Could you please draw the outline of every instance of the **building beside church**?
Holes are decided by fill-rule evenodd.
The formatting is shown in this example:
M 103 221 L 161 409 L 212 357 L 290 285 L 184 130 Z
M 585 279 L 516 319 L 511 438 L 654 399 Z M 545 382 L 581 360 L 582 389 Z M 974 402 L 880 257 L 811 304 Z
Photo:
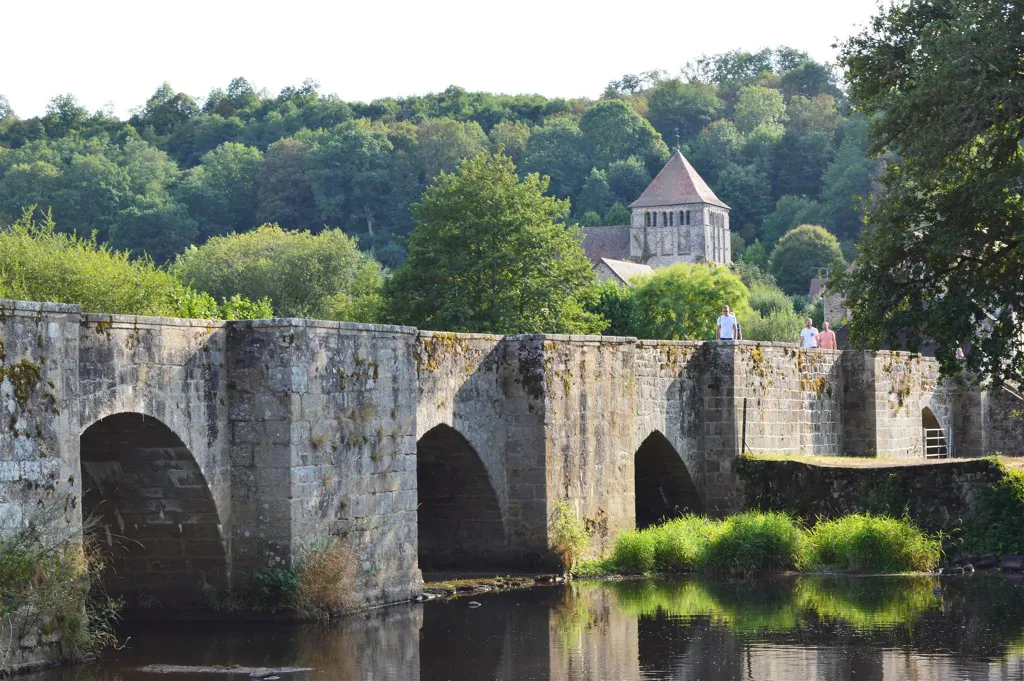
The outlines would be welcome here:
M 731 264 L 731 245 L 729 223 L 729 207 L 719 199 L 678 149 L 638 199 L 631 203 L 631 225 L 586 227 L 583 247 L 599 276 L 607 267 L 607 261 L 626 261 L 657 268 L 680 262 Z

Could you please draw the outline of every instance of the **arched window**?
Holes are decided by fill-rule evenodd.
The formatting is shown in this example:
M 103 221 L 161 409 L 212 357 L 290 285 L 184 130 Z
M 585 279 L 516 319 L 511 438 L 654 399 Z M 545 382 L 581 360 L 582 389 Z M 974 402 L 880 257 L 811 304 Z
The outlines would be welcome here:
M 662 212 L 662 225 L 667 227 L 668 223 L 667 214 L 666 212 Z
M 683 210 L 679 210 L 679 221 L 681 226 L 686 224 L 685 219 L 685 215 Z
M 691 213 L 688 209 L 686 212 L 685 210 L 685 224 L 690 226 L 691 222 Z
M 652 215 L 652 226 L 656 227 L 658 224 L 658 214 L 656 210 Z
M 668 221 L 669 226 L 674 226 L 674 212 L 670 212 L 668 213 L 669 223 Z
M 645 226 L 650 227 L 651 225 L 650 212 L 645 212 Z

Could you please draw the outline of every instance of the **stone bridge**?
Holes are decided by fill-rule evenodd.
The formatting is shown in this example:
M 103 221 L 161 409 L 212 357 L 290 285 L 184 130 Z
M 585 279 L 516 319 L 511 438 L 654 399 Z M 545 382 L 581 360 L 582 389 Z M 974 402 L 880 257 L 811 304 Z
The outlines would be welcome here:
M 0 301 L 0 532 L 10 532 L 49 513 L 73 536 L 85 525 L 114 555 L 107 588 L 136 605 L 172 607 L 198 604 L 245 584 L 260 570 L 286 565 L 312 545 L 338 536 L 355 556 L 354 603 L 369 604 L 405 600 L 419 592 L 422 569 L 512 569 L 550 566 L 548 520 L 557 503 L 567 502 L 593 529 L 593 552 L 604 550 L 617 532 L 687 510 L 717 515 L 737 508 L 741 493 L 730 466 L 745 445 L 749 451 L 837 456 L 921 457 L 923 423 L 944 427 L 956 456 L 1019 449 L 1019 429 L 990 427 L 1010 411 L 996 398 L 939 384 L 935 362 L 901 352 L 801 351 L 787 344 L 658 342 L 595 336 L 496 336 L 423 332 L 412 328 L 287 319 L 224 322 L 84 314 L 75 306 Z

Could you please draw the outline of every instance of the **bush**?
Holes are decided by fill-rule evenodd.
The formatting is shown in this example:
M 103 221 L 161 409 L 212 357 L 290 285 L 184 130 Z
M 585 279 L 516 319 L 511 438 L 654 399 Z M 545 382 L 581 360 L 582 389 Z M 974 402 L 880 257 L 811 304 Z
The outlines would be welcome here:
M 794 313 L 793 301 L 778 287 L 762 282 L 757 282 L 749 286 L 749 295 L 748 300 L 749 306 L 763 316 L 767 316 L 773 312 Z
M 214 237 L 198 248 L 192 246 L 176 259 L 171 270 L 185 282 L 218 298 L 229 299 L 238 294 L 253 300 L 269 299 L 278 316 L 372 322 L 378 319 L 381 306 L 382 268 L 372 257 L 358 250 L 355 239 L 334 228 L 314 235 L 307 231 L 286 231 L 275 225 L 265 225 L 251 232 Z
M 55 231 L 56 224 L 47 215 L 40 221 L 33 219 L 34 209 L 28 209 L 19 221 L 0 230 L 0 298 L 76 304 L 88 313 L 128 314 L 196 318 L 217 318 L 223 316 L 221 308 L 209 294 L 193 290 L 147 258 L 131 259 L 127 251 L 116 251 L 98 244 L 94 236 L 87 239 Z M 271 316 L 265 305 L 238 298 L 226 306 L 234 318 Z
M 925 535 L 907 520 L 867 514 L 855 514 L 825 522 L 820 522 L 809 530 L 804 561 L 806 567 L 814 569 L 835 569 L 864 572 L 884 572 L 929 571 L 937 565 L 941 554 L 940 540 Z
M 764 571 L 794 569 L 799 565 L 803 546 L 803 533 L 795 520 L 787 515 L 775 512 L 762 513 L 746 512 L 725 519 L 720 529 L 712 539 L 701 557 L 701 567 L 708 572 L 718 572 L 751 574 Z
M 804 325 L 804 318 L 792 311 L 787 312 L 775 310 L 765 316 L 755 312 L 744 315 L 741 320 L 743 339 L 748 340 L 770 342 L 794 342 L 798 340 L 800 332 Z
M 781 238 L 771 254 L 768 267 L 784 291 L 789 294 L 806 294 L 809 289 L 810 280 L 826 269 L 843 267 L 842 254 L 838 240 L 822 226 L 804 224 L 792 229 Z
M 576 564 L 582 554 L 586 551 L 589 544 L 590 534 L 583 522 L 578 519 L 575 512 L 566 501 L 560 501 L 555 507 L 550 518 L 549 537 L 551 549 L 560 562 L 565 574 L 571 575 Z
M 718 530 L 720 523 L 699 516 L 687 515 L 669 521 L 659 526 L 647 529 L 654 537 L 654 553 L 655 569 L 660 572 L 688 572 L 698 565 L 712 538 Z
M 1019 554 L 1024 553 L 1024 471 L 1004 469 L 1004 476 L 993 484 L 982 487 L 979 493 L 977 507 L 965 526 L 963 551 L 973 553 L 1008 553 Z

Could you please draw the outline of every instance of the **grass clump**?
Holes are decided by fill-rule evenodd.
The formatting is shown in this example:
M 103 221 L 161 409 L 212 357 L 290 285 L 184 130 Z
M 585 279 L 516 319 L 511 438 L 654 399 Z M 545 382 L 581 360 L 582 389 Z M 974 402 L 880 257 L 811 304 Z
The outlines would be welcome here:
M 835 569 L 860 572 L 891 572 L 928 571 L 934 569 L 941 557 L 941 545 L 939 540 L 928 536 L 907 520 L 867 514 L 854 514 L 820 523 L 808 530 L 804 564 L 809 569 Z
M 794 569 L 800 565 L 803 548 L 804 533 L 796 521 L 786 514 L 775 512 L 744 512 L 724 520 L 700 558 L 701 567 L 708 572 L 718 572 L 751 574 L 755 572 Z
M 106 596 L 99 579 L 105 566 L 103 553 L 92 539 L 82 543 L 77 532 L 58 519 L 59 513 L 44 505 L 38 514 L 23 526 L 15 528 L 0 528 L 0 630 L 11 634 L 0 641 L 0 667 L 22 636 L 58 634 L 62 657 L 73 660 L 87 659 L 116 641 L 113 630 L 121 603 Z
M 696 572 L 752 575 L 756 573 L 795 570 L 837 570 L 863 572 L 918 572 L 933 570 L 941 556 L 940 539 L 927 536 L 909 521 L 882 516 L 854 515 L 821 523 L 808 530 L 791 516 L 776 512 L 745 512 L 719 521 L 688 514 L 660 525 L 621 533 L 616 539 L 610 556 L 580 564 L 575 572 L 576 576 L 597 576 L 605 574 L 659 574 Z
M 316 542 L 299 560 L 295 569 L 297 584 L 294 594 L 294 603 L 296 608 L 308 616 L 325 622 L 332 616 L 344 612 L 350 605 L 355 562 L 350 551 L 334 536 L 328 540 Z

